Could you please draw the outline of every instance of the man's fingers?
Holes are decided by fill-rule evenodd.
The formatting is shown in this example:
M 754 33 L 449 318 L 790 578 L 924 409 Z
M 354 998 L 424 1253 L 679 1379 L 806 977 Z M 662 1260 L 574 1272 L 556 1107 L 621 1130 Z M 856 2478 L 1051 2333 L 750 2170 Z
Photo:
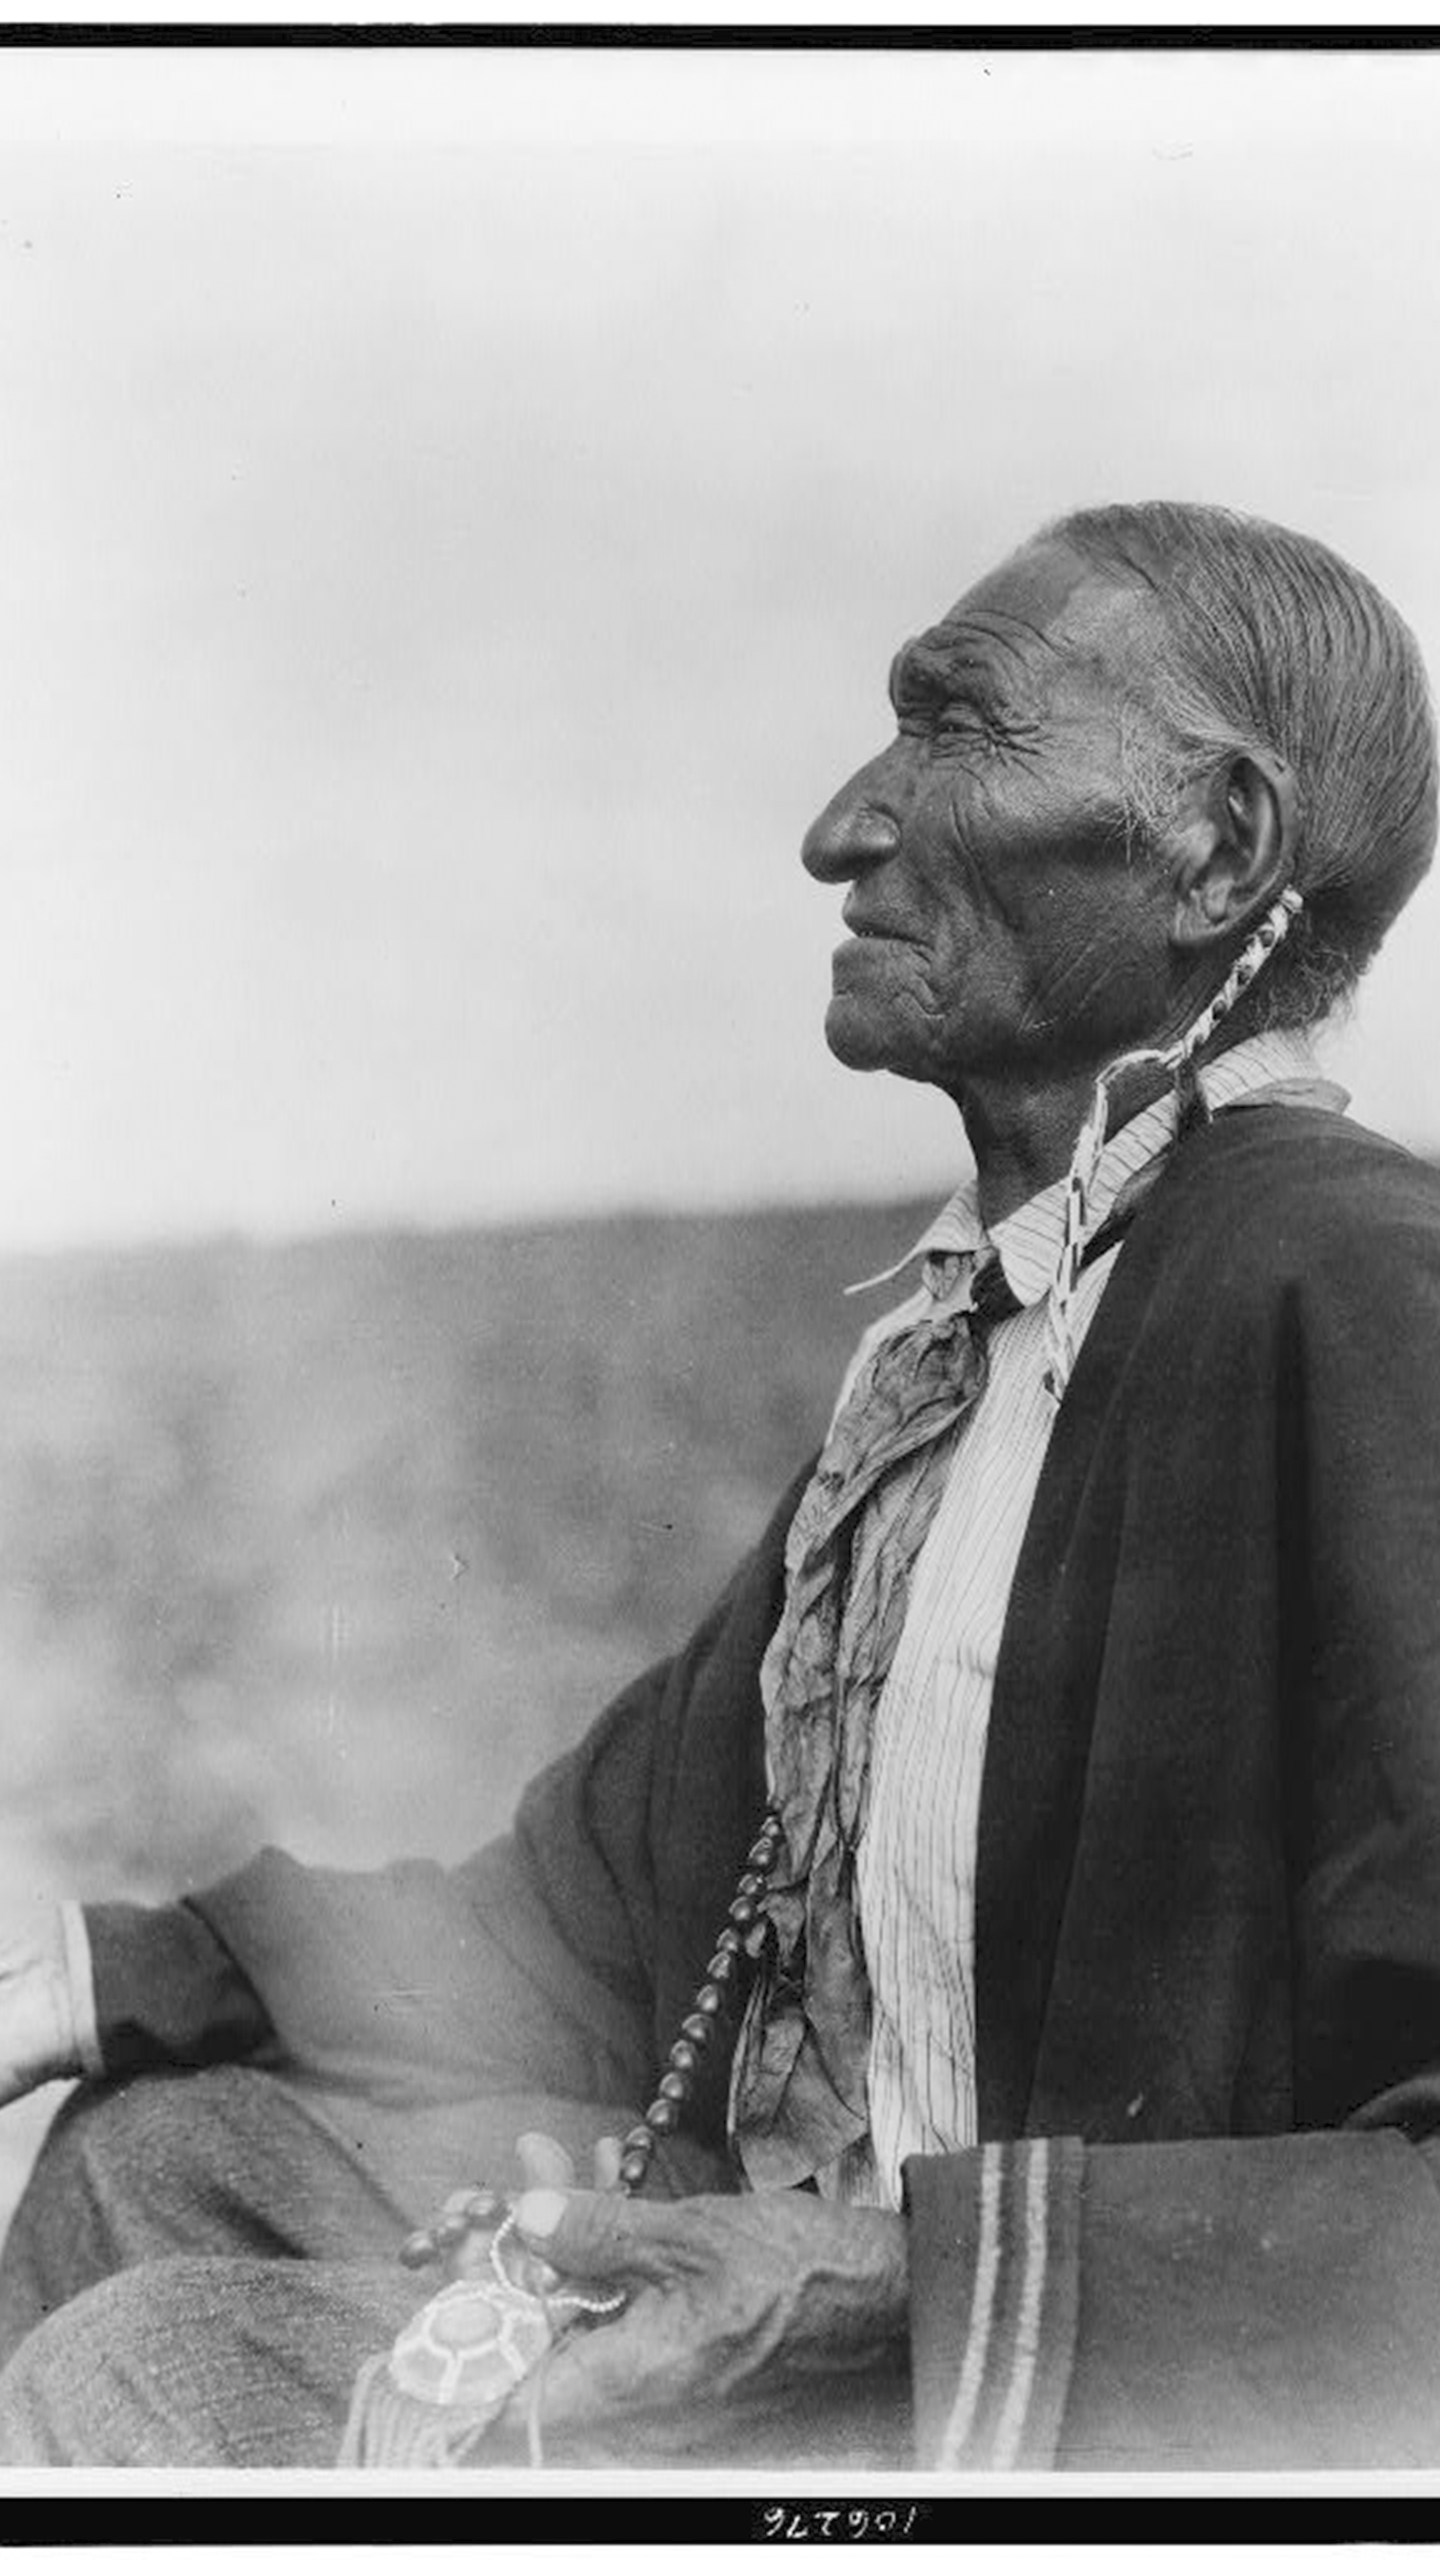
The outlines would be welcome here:
M 523 2185 L 528 2189 L 570 2189 L 577 2185 L 576 2168 L 571 2154 L 564 2146 L 543 2131 L 531 2131 L 519 2136 L 516 2145 Z M 618 2188 L 622 2146 L 617 2136 L 601 2136 L 593 2146 L 593 2185 L 600 2191 Z
M 8 1923 L 0 1932 L 0 2106 L 54 2078 L 77 2076 L 82 2069 L 69 1973 L 64 1925 L 59 1904 L 47 1904 L 23 1924 Z
M 525 2192 L 515 2206 L 517 2226 L 539 2256 L 566 2275 L 662 2281 L 676 2270 L 673 2208 L 630 2201 L 623 2191 L 596 2194 L 542 2187 Z
M 576 2184 L 575 2164 L 565 2147 L 543 2132 L 531 2131 L 519 2136 L 516 2145 L 524 2185 L 528 2188 L 566 2189 Z

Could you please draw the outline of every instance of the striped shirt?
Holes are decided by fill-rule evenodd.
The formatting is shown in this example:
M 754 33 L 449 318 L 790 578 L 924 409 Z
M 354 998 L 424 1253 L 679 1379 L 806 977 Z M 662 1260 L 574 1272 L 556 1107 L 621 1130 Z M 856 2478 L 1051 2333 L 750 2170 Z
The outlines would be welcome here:
M 923 1264 L 924 1285 L 867 1331 L 841 1391 L 842 1404 L 878 1341 L 967 1301 L 976 1252 L 992 1245 L 1021 1309 L 991 1334 L 988 1383 L 960 1430 L 940 1506 L 915 1568 L 904 1625 L 876 1714 L 867 1825 L 857 1853 L 857 1907 L 872 1998 L 872 2041 L 868 2068 L 869 2136 L 821 2175 L 822 2192 L 843 2200 L 899 2206 L 901 2161 L 977 2141 L 974 1987 L 974 1904 L 979 1801 L 993 1685 L 1008 1598 L 1057 1407 L 1047 1388 L 1047 1301 L 1064 1237 L 1064 1181 L 1047 1188 L 984 1234 L 973 1182 L 959 1189 L 905 1260 Z M 1261 1098 L 1345 1104 L 1339 1089 L 1319 1083 L 1311 1049 L 1295 1034 L 1265 1033 L 1237 1045 L 1199 1073 L 1212 1109 Z M 1106 1145 L 1092 1194 L 1092 1233 L 1158 1163 L 1174 1137 L 1176 1105 L 1171 1093 L 1131 1119 Z M 1119 1243 L 1082 1273 L 1071 1324 L 1078 1354 L 1121 1248 Z

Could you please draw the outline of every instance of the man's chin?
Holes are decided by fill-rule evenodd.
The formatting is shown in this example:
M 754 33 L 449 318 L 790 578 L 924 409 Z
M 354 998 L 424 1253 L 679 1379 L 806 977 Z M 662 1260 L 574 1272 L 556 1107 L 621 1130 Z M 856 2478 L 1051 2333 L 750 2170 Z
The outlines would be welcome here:
M 873 1011 L 844 994 L 835 994 L 828 1004 L 824 1026 L 827 1045 L 839 1064 L 858 1072 L 888 1071 L 913 1078 L 923 1078 L 925 1071 L 896 1039 L 893 1027 L 876 1020 Z

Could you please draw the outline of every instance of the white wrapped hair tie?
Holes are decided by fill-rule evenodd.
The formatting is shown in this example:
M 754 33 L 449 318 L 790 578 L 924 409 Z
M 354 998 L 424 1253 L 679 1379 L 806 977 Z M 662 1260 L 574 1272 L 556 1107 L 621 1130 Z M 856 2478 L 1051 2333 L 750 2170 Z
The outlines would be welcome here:
M 1062 1399 L 1074 1365 L 1072 1309 L 1086 1248 L 1091 1196 L 1108 1135 L 1111 1084 L 1121 1076 L 1146 1065 L 1178 1076 L 1204 1045 L 1284 939 L 1304 902 L 1296 888 L 1284 888 L 1240 953 L 1225 981 L 1178 1041 L 1165 1048 L 1139 1048 L 1113 1059 L 1098 1076 L 1092 1100 L 1078 1136 L 1066 1180 L 1064 1242 L 1048 1302 L 1049 1363 L 1045 1382 L 1057 1403 Z

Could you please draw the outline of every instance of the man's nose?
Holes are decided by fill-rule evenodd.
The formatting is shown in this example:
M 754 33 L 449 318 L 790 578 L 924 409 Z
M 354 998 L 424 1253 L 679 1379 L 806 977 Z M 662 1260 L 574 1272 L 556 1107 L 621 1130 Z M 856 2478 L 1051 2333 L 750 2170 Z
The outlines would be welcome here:
M 811 876 L 826 883 L 848 880 L 894 854 L 900 842 L 900 823 L 883 769 L 887 760 L 882 757 L 864 768 L 842 787 L 808 829 L 802 844 L 801 859 Z

